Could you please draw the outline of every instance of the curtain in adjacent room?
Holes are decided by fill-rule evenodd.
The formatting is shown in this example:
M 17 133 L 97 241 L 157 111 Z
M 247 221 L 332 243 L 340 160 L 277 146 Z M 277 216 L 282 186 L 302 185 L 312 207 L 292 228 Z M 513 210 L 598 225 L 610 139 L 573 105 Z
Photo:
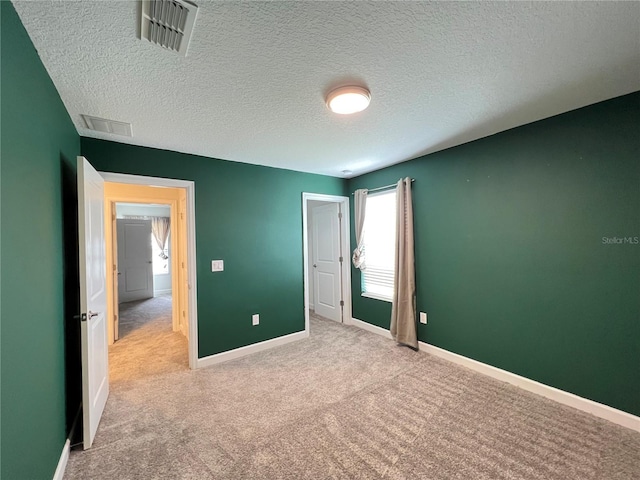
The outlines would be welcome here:
M 362 270 L 365 264 L 364 239 L 364 222 L 365 218 L 366 202 L 368 191 L 367 189 L 357 189 L 354 194 L 355 206 L 354 204 L 355 216 L 355 231 L 357 247 L 353 252 L 352 260 L 355 267 Z
M 415 276 L 413 221 L 411 186 L 411 179 L 407 177 L 398 181 L 397 185 L 396 238 L 395 273 L 390 333 L 397 342 L 417 349 L 418 345 L 416 325 Z
M 167 259 L 168 257 L 165 252 L 167 240 L 169 235 L 170 227 L 170 219 L 167 217 L 151 217 L 152 230 L 153 236 L 157 244 L 161 251 L 159 256 L 163 259 Z

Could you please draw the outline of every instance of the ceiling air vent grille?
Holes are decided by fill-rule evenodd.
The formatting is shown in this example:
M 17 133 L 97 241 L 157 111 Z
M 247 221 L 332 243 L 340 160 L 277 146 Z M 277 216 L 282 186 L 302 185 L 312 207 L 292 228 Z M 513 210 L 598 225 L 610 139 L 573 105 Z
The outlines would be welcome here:
M 141 37 L 153 43 L 186 56 L 198 9 L 197 5 L 184 0 L 141 0 Z
M 104 133 L 107 133 L 132 137 L 132 127 L 131 123 L 123 122 L 85 115 L 83 114 L 82 116 L 88 128 L 92 130 Z

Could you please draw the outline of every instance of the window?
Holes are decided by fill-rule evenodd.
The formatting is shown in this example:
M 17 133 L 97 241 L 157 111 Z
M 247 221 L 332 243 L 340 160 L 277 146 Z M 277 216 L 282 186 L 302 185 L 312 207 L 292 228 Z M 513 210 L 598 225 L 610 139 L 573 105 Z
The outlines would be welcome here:
M 169 258 L 162 258 L 161 254 L 162 252 L 155 239 L 152 233 L 150 238 L 152 247 L 152 253 L 153 275 L 169 274 Z M 164 249 L 165 256 L 168 256 L 169 252 L 168 251 L 169 240 L 167 240 L 167 248 Z
M 396 189 L 389 191 L 368 195 L 367 200 L 364 227 L 364 238 L 365 268 L 362 272 L 362 295 L 382 300 L 392 301 L 394 288 L 395 241 L 396 221 Z

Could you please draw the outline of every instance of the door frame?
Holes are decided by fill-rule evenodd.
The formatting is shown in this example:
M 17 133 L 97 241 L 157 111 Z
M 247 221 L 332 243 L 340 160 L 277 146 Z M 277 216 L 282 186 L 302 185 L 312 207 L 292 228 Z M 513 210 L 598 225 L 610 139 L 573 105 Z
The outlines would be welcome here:
M 342 220 L 340 223 L 340 242 L 343 259 L 341 270 L 341 288 L 342 298 L 344 302 L 343 315 L 343 323 L 348 325 L 352 324 L 351 268 L 350 256 L 350 197 L 303 192 L 302 197 L 303 229 L 303 250 L 304 294 L 305 332 L 309 335 L 309 257 L 308 220 L 308 205 L 309 201 L 320 201 L 340 204 L 340 210 L 342 214 Z
M 189 369 L 197 369 L 198 351 L 197 293 L 196 255 L 195 216 L 195 182 L 183 180 L 104 172 L 99 172 L 106 182 L 120 183 L 133 185 L 159 187 L 183 188 L 186 192 L 186 228 L 187 240 L 186 244 L 187 254 L 187 274 L 189 287 L 187 292 L 188 306 L 188 351 Z M 111 270 L 107 269 L 107 274 L 113 274 Z M 172 214 L 174 209 L 172 204 Z M 179 275 L 176 270 L 175 275 Z
M 178 252 L 170 257 L 171 264 L 172 302 L 172 331 L 179 331 L 181 326 L 180 317 L 180 312 L 183 306 L 173 295 L 175 291 L 179 299 L 181 286 L 178 278 L 172 273 L 179 270 L 179 257 L 183 246 L 179 241 L 178 200 L 181 191 L 186 196 L 186 191 L 181 188 L 160 188 L 143 185 L 134 185 L 105 181 L 105 217 L 112 220 L 106 224 L 107 250 L 107 262 L 114 267 L 107 271 L 109 277 L 108 300 L 109 315 L 114 321 L 109 323 L 109 346 L 119 339 L 116 338 L 114 324 L 119 322 L 119 318 L 115 319 L 114 311 L 119 310 L 119 280 L 118 275 L 113 274 L 118 261 L 117 216 L 117 203 L 158 204 L 170 206 L 170 231 L 169 240 L 172 252 Z

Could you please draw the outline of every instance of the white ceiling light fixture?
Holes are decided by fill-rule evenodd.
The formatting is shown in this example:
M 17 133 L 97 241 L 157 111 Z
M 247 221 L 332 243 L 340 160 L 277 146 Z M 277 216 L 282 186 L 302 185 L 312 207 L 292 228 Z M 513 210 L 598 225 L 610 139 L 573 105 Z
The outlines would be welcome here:
M 328 95 L 326 101 L 327 106 L 332 112 L 340 114 L 352 114 L 362 111 L 368 107 L 371 99 L 370 91 L 365 88 L 357 86 L 345 86 L 332 90 Z

